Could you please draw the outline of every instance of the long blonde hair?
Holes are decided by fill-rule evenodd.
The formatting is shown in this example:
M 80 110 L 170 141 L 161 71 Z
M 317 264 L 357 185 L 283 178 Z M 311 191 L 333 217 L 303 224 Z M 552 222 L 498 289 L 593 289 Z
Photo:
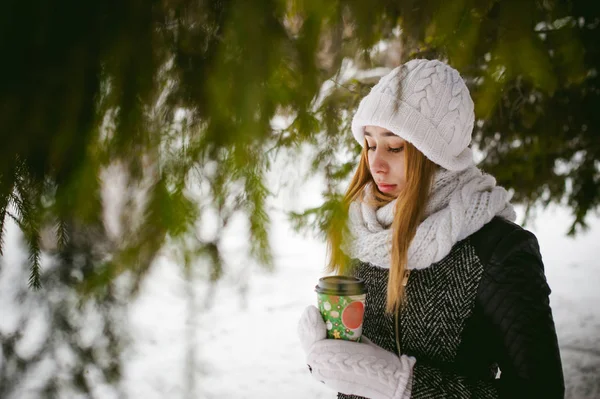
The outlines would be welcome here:
M 397 198 L 392 225 L 392 241 L 390 269 L 388 281 L 386 311 L 390 313 L 397 311 L 404 302 L 404 289 L 402 282 L 406 270 L 408 249 L 417 229 L 418 225 L 422 222 L 432 181 L 437 165 L 428 159 L 410 143 L 406 142 L 404 146 L 405 155 L 404 159 L 405 165 L 406 183 L 402 191 Z M 381 193 L 376 187 L 369 168 L 367 145 L 362 150 L 358 167 L 353 177 L 342 202 L 342 217 L 332 218 L 327 234 L 329 260 L 326 271 L 338 274 L 348 274 L 350 270 L 349 258 L 341 250 L 342 241 L 347 232 L 347 214 L 350 203 L 356 200 L 363 201 L 365 186 L 371 182 L 371 206 L 380 207 L 392 201 L 395 197 Z

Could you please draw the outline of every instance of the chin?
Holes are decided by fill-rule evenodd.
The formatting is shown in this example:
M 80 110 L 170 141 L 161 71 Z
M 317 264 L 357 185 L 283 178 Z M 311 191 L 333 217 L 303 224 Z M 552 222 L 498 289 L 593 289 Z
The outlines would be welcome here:
M 396 198 L 398 197 L 401 191 L 402 190 L 396 190 L 392 192 L 384 192 L 380 190 L 377 188 L 375 189 L 382 195 L 387 197 Z

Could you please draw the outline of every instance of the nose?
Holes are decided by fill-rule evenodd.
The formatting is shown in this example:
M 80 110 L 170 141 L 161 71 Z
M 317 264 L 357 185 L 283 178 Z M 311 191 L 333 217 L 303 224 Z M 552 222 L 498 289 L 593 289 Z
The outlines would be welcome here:
M 369 161 L 372 174 L 385 174 L 389 169 L 383 153 L 382 154 L 380 147 L 382 146 L 378 146 L 375 150 L 370 153 L 369 157 Z

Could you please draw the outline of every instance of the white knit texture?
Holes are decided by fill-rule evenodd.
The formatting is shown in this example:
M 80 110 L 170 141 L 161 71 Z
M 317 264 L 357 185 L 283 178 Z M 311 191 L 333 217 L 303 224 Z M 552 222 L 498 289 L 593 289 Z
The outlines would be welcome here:
M 517 218 L 510 201 L 509 193 L 503 188 L 496 185 L 496 181 L 491 175 L 485 174 L 474 165 L 462 171 L 456 172 L 440 169 L 436 172 L 425 212 L 425 219 L 418 227 L 408 251 L 408 269 L 423 269 L 444 258 L 455 244 L 477 231 L 497 215 L 513 222 Z M 383 207 L 376 210 L 365 202 L 356 200 L 350 206 L 348 224 L 350 237 L 346 237 L 342 250 L 349 256 L 385 268 L 389 268 L 392 233 L 391 226 L 397 200 L 394 200 Z M 370 190 L 367 186 L 364 191 L 367 196 Z
M 441 61 L 433 60 L 416 59 L 394 69 L 380 80 L 362 100 L 353 118 L 352 125 L 353 135 L 360 144 L 364 146 L 364 126 L 372 125 L 385 128 L 411 143 L 433 162 L 449 170 L 463 170 L 474 163 L 472 152 L 469 147 L 474 123 L 474 105 L 466 85 L 457 71 Z
M 367 397 L 373 399 L 404 399 L 412 375 L 412 371 L 416 361 L 414 357 L 404 355 L 398 356 L 372 344 L 360 343 L 341 340 L 324 339 L 314 344 L 307 357 L 307 361 L 311 368 L 314 377 L 336 391 L 347 394 Z
M 297 331 L 302 347 L 307 356 L 307 363 L 311 369 L 312 376 L 337 392 L 367 397 L 373 399 L 408 399 L 411 393 L 413 368 L 416 362 L 414 357 L 403 355 L 399 357 L 372 343 L 367 337 L 363 336 L 360 343 L 349 341 L 326 339 L 326 327 L 318 309 L 312 305 L 305 308 L 298 322 Z
M 299 320 L 297 327 L 297 333 L 303 349 L 305 353 L 308 353 L 315 342 L 325 339 L 327 331 L 326 326 L 319 311 L 319 309 L 312 305 L 308 305 L 304 310 Z

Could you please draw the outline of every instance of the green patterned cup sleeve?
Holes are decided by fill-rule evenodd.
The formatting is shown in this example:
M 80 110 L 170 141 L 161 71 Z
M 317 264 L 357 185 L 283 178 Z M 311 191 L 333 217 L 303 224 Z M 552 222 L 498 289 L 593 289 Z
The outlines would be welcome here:
M 358 341 L 362 334 L 363 318 L 364 316 L 365 294 L 348 296 L 340 296 L 318 293 L 318 306 L 327 328 L 327 338 L 334 339 L 341 339 L 345 340 Z

